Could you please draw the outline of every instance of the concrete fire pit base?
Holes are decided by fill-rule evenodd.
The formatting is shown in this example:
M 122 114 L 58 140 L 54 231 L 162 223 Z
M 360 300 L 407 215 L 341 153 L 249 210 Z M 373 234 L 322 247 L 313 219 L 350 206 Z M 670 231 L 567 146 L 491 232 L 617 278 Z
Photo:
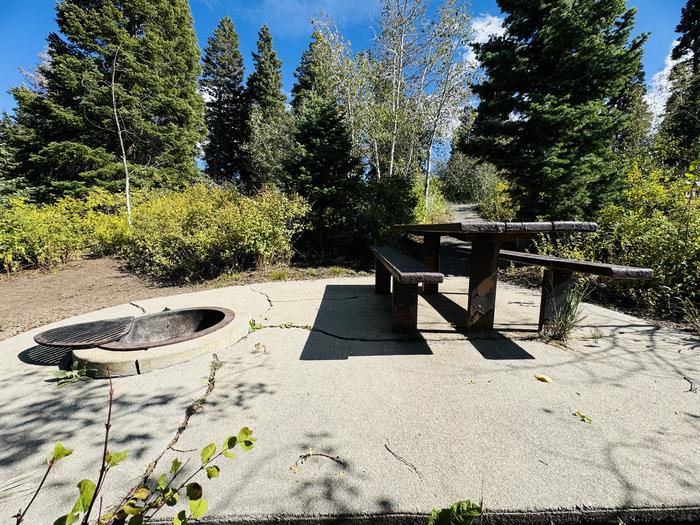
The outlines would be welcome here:
M 243 312 L 236 312 L 235 318 L 229 324 L 207 335 L 169 345 L 137 350 L 113 350 L 101 348 L 76 349 L 72 351 L 72 360 L 86 365 L 86 368 L 96 370 L 98 377 L 106 377 L 108 373 L 114 376 L 126 376 L 146 373 L 159 368 L 167 367 L 188 361 L 199 356 L 212 353 L 232 345 L 247 334 L 250 317 Z

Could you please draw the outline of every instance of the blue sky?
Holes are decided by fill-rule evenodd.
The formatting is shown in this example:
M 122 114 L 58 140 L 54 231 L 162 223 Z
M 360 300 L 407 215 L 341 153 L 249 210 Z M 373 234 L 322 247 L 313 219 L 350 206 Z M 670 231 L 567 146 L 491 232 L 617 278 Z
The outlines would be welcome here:
M 240 36 L 241 46 L 249 72 L 251 65 L 250 53 L 254 50 L 259 27 L 265 22 L 270 25 L 277 50 L 283 62 L 284 88 L 289 91 L 293 83 L 293 72 L 297 65 L 301 54 L 308 44 L 311 27 L 307 19 L 322 10 L 331 16 L 356 50 L 370 45 L 379 12 L 376 0 L 190 0 L 195 21 L 195 27 L 201 46 L 205 45 L 207 39 L 222 16 L 228 15 L 233 19 Z M 14 102 L 6 90 L 23 82 L 22 68 L 29 69 L 37 63 L 39 53 L 46 47 L 46 36 L 56 28 L 54 18 L 55 0 L 0 0 L 0 49 L 4 50 L 0 55 L 0 111 L 11 111 Z M 674 32 L 684 0 L 629 0 L 628 5 L 638 7 L 636 32 L 652 32 L 646 47 L 644 64 L 648 81 L 655 75 L 663 71 L 670 48 L 676 36 Z M 495 0 L 472 0 L 472 12 L 482 23 L 476 27 L 486 31 L 495 20 L 481 15 L 500 16 Z M 661 73 L 656 79 L 663 81 Z

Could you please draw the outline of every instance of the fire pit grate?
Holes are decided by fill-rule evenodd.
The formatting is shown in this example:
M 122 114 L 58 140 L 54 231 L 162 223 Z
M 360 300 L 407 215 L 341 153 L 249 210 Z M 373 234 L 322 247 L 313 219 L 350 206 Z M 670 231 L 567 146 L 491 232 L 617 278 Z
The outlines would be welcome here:
M 36 335 L 34 339 L 38 344 L 56 347 L 87 348 L 98 346 L 119 339 L 131 331 L 135 317 L 124 317 L 104 320 L 70 325 L 49 330 Z

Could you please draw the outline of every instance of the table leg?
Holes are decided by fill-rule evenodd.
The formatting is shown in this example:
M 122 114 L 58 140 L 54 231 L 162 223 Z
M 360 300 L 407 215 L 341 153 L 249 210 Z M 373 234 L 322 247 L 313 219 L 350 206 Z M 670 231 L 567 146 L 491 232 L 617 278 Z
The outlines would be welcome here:
M 500 242 L 473 242 L 471 247 L 468 314 L 466 329 L 472 331 L 493 329 L 497 282 L 498 258 L 500 247 Z
M 424 235 L 423 244 L 423 262 L 427 267 L 436 271 L 439 271 L 440 247 L 441 234 L 430 233 Z M 438 294 L 438 283 L 423 283 L 423 294 Z
M 569 298 L 572 287 L 573 272 L 565 270 L 559 270 L 545 269 L 543 279 L 541 296 L 540 313 L 538 327 L 540 332 L 546 323 L 552 321 L 556 317 L 557 313 L 563 311 Z

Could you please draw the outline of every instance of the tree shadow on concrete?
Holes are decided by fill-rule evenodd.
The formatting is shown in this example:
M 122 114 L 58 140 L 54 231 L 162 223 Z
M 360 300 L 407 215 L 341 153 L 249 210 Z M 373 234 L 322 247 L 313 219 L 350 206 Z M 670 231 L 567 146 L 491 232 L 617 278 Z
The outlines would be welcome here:
M 300 360 L 344 360 L 350 357 L 404 355 L 431 355 L 432 351 L 420 333 L 406 334 L 394 334 L 391 330 L 391 297 L 387 295 L 375 295 L 373 285 L 327 285 L 309 336 L 300 356 Z

